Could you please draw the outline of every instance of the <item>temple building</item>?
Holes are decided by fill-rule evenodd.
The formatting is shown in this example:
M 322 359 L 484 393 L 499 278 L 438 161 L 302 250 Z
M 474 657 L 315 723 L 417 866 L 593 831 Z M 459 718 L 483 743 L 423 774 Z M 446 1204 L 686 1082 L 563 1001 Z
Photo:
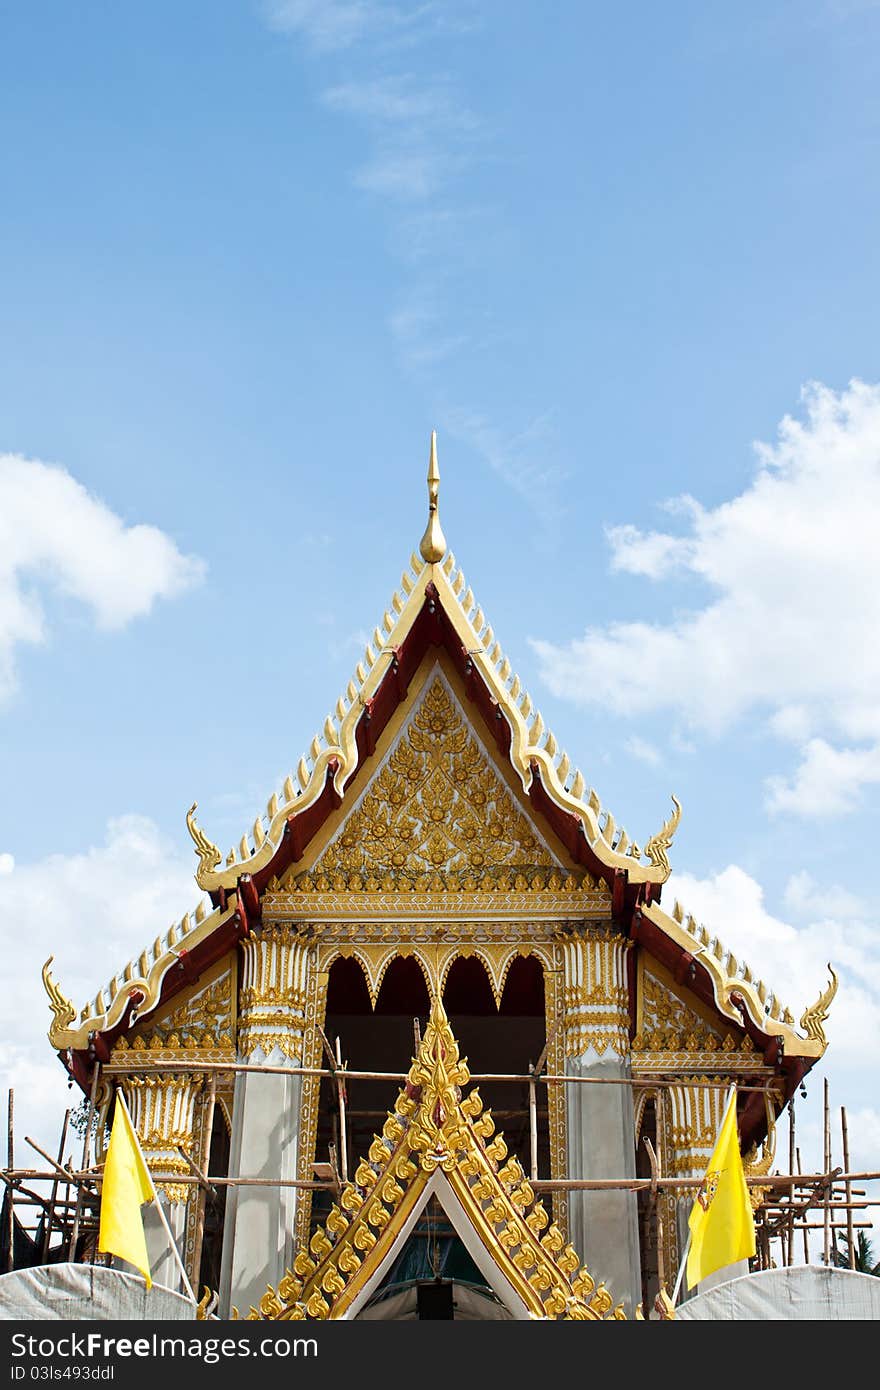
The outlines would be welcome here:
M 702 1178 L 730 1084 L 737 1083 L 739 1136 L 748 1171 L 769 1172 L 777 1117 L 827 1045 L 823 1029 L 836 981 L 795 1021 L 773 991 L 677 904 L 660 905 L 681 806 L 641 846 L 630 839 L 556 742 L 509 662 L 445 541 L 439 522 L 436 441 L 431 437 L 428 526 L 350 682 L 291 775 L 226 859 L 189 811 L 201 902 L 134 957 L 79 1011 L 44 968 L 52 1012 L 50 1043 L 97 1112 L 105 1136 L 117 1088 L 122 1088 L 193 1287 L 216 1290 L 220 1317 L 312 1318 L 595 1318 L 635 1316 L 676 1280 L 694 1190 L 630 1185 L 638 1177 Z M 165 1232 L 149 1206 L 145 1213 L 155 1282 L 180 1287 Z

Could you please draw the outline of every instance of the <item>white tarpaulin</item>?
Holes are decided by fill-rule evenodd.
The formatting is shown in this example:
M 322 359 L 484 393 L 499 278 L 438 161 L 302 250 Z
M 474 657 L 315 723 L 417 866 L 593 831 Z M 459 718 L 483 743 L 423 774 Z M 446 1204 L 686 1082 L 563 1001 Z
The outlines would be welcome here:
M 0 1320 L 186 1320 L 195 1318 L 195 1309 L 190 1301 L 172 1290 L 154 1284 L 150 1291 L 141 1277 L 102 1266 L 79 1263 L 60 1263 L 21 1270 L 0 1276 Z
M 676 1320 L 880 1320 L 880 1278 L 838 1268 L 808 1265 L 762 1271 L 726 1282 L 677 1306 L 675 1312 Z

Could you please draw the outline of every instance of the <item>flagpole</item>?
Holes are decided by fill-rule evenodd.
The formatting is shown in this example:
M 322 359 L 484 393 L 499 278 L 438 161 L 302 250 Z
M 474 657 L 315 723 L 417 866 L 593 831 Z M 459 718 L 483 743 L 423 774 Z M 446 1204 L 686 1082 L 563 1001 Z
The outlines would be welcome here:
M 189 1280 L 186 1270 L 154 1184 L 149 1168 L 144 1158 L 144 1164 L 148 1174 L 153 1194 L 153 1201 L 160 1219 L 170 1243 L 171 1249 L 179 1269 L 182 1281 L 187 1293 L 193 1304 L 197 1306 L 197 1300 Z M 116 1097 L 117 1103 L 121 1103 L 130 1123 L 131 1129 L 139 1148 L 140 1146 L 136 1131 L 121 1088 L 117 1088 Z
M 688 1235 L 670 1302 L 675 1306 L 682 1282 L 692 1239 L 692 1233 L 689 1228 Z M 733 1100 L 734 1104 L 737 1090 L 735 1083 L 731 1083 L 721 1119 L 722 1126 L 728 1109 Z
M 682 1281 L 691 1244 L 692 1234 L 689 1230 L 688 1235 L 671 1298 L 671 1302 L 675 1307 Z

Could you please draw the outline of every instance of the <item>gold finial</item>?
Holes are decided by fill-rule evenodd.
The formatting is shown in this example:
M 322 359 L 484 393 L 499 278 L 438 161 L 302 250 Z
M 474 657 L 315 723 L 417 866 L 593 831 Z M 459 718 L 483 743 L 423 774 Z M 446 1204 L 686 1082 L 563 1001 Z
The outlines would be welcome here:
M 426 563 L 436 563 L 442 560 L 446 551 L 446 543 L 438 516 L 439 472 L 436 445 L 436 431 L 432 431 L 428 472 L 427 476 L 429 503 L 429 516 L 428 523 L 420 544 L 420 554 Z

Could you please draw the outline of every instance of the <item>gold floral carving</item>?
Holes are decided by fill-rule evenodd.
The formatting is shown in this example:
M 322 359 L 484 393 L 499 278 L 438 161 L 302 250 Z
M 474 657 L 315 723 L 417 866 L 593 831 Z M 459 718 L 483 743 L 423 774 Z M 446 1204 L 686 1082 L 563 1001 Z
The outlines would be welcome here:
M 553 875 L 558 889 L 565 878 L 465 723 L 445 683 L 437 676 L 426 690 L 403 736 L 336 838 L 326 850 L 308 880 L 315 890 L 390 891 L 402 880 L 415 889 L 435 890 L 435 875 L 443 875 L 438 887 L 471 891 L 499 876 L 508 888 L 529 887 L 534 876 L 542 888 Z
M 234 1037 L 236 1008 L 234 971 L 230 966 L 217 978 L 205 987 L 198 990 L 170 1014 L 158 1021 L 151 1032 L 145 1035 L 148 1042 L 154 1037 L 164 1041 L 173 1033 L 184 1044 L 196 1042 L 204 1046 L 209 1038 L 215 1043 L 233 1043 Z
M 476 1090 L 461 1099 L 469 1075 L 441 1003 L 435 999 L 426 1032 L 394 1108 L 356 1171 L 354 1181 L 346 1184 L 325 1223 L 298 1252 L 277 1291 L 270 1287 L 252 1317 L 301 1320 L 342 1318 L 389 1254 L 435 1172 L 442 1171 L 471 1224 L 501 1273 L 532 1316 L 543 1319 L 600 1320 L 625 1316 L 604 1285 L 597 1283 L 544 1209 L 515 1158 L 511 1158 Z
M 640 1025 L 639 1032 L 633 1043 L 633 1051 L 658 1052 L 700 1052 L 731 1051 L 737 1044 L 730 1034 L 724 1035 L 708 1027 L 703 1019 L 660 980 L 646 969 L 639 971 L 639 984 L 641 993 L 639 1012 Z

